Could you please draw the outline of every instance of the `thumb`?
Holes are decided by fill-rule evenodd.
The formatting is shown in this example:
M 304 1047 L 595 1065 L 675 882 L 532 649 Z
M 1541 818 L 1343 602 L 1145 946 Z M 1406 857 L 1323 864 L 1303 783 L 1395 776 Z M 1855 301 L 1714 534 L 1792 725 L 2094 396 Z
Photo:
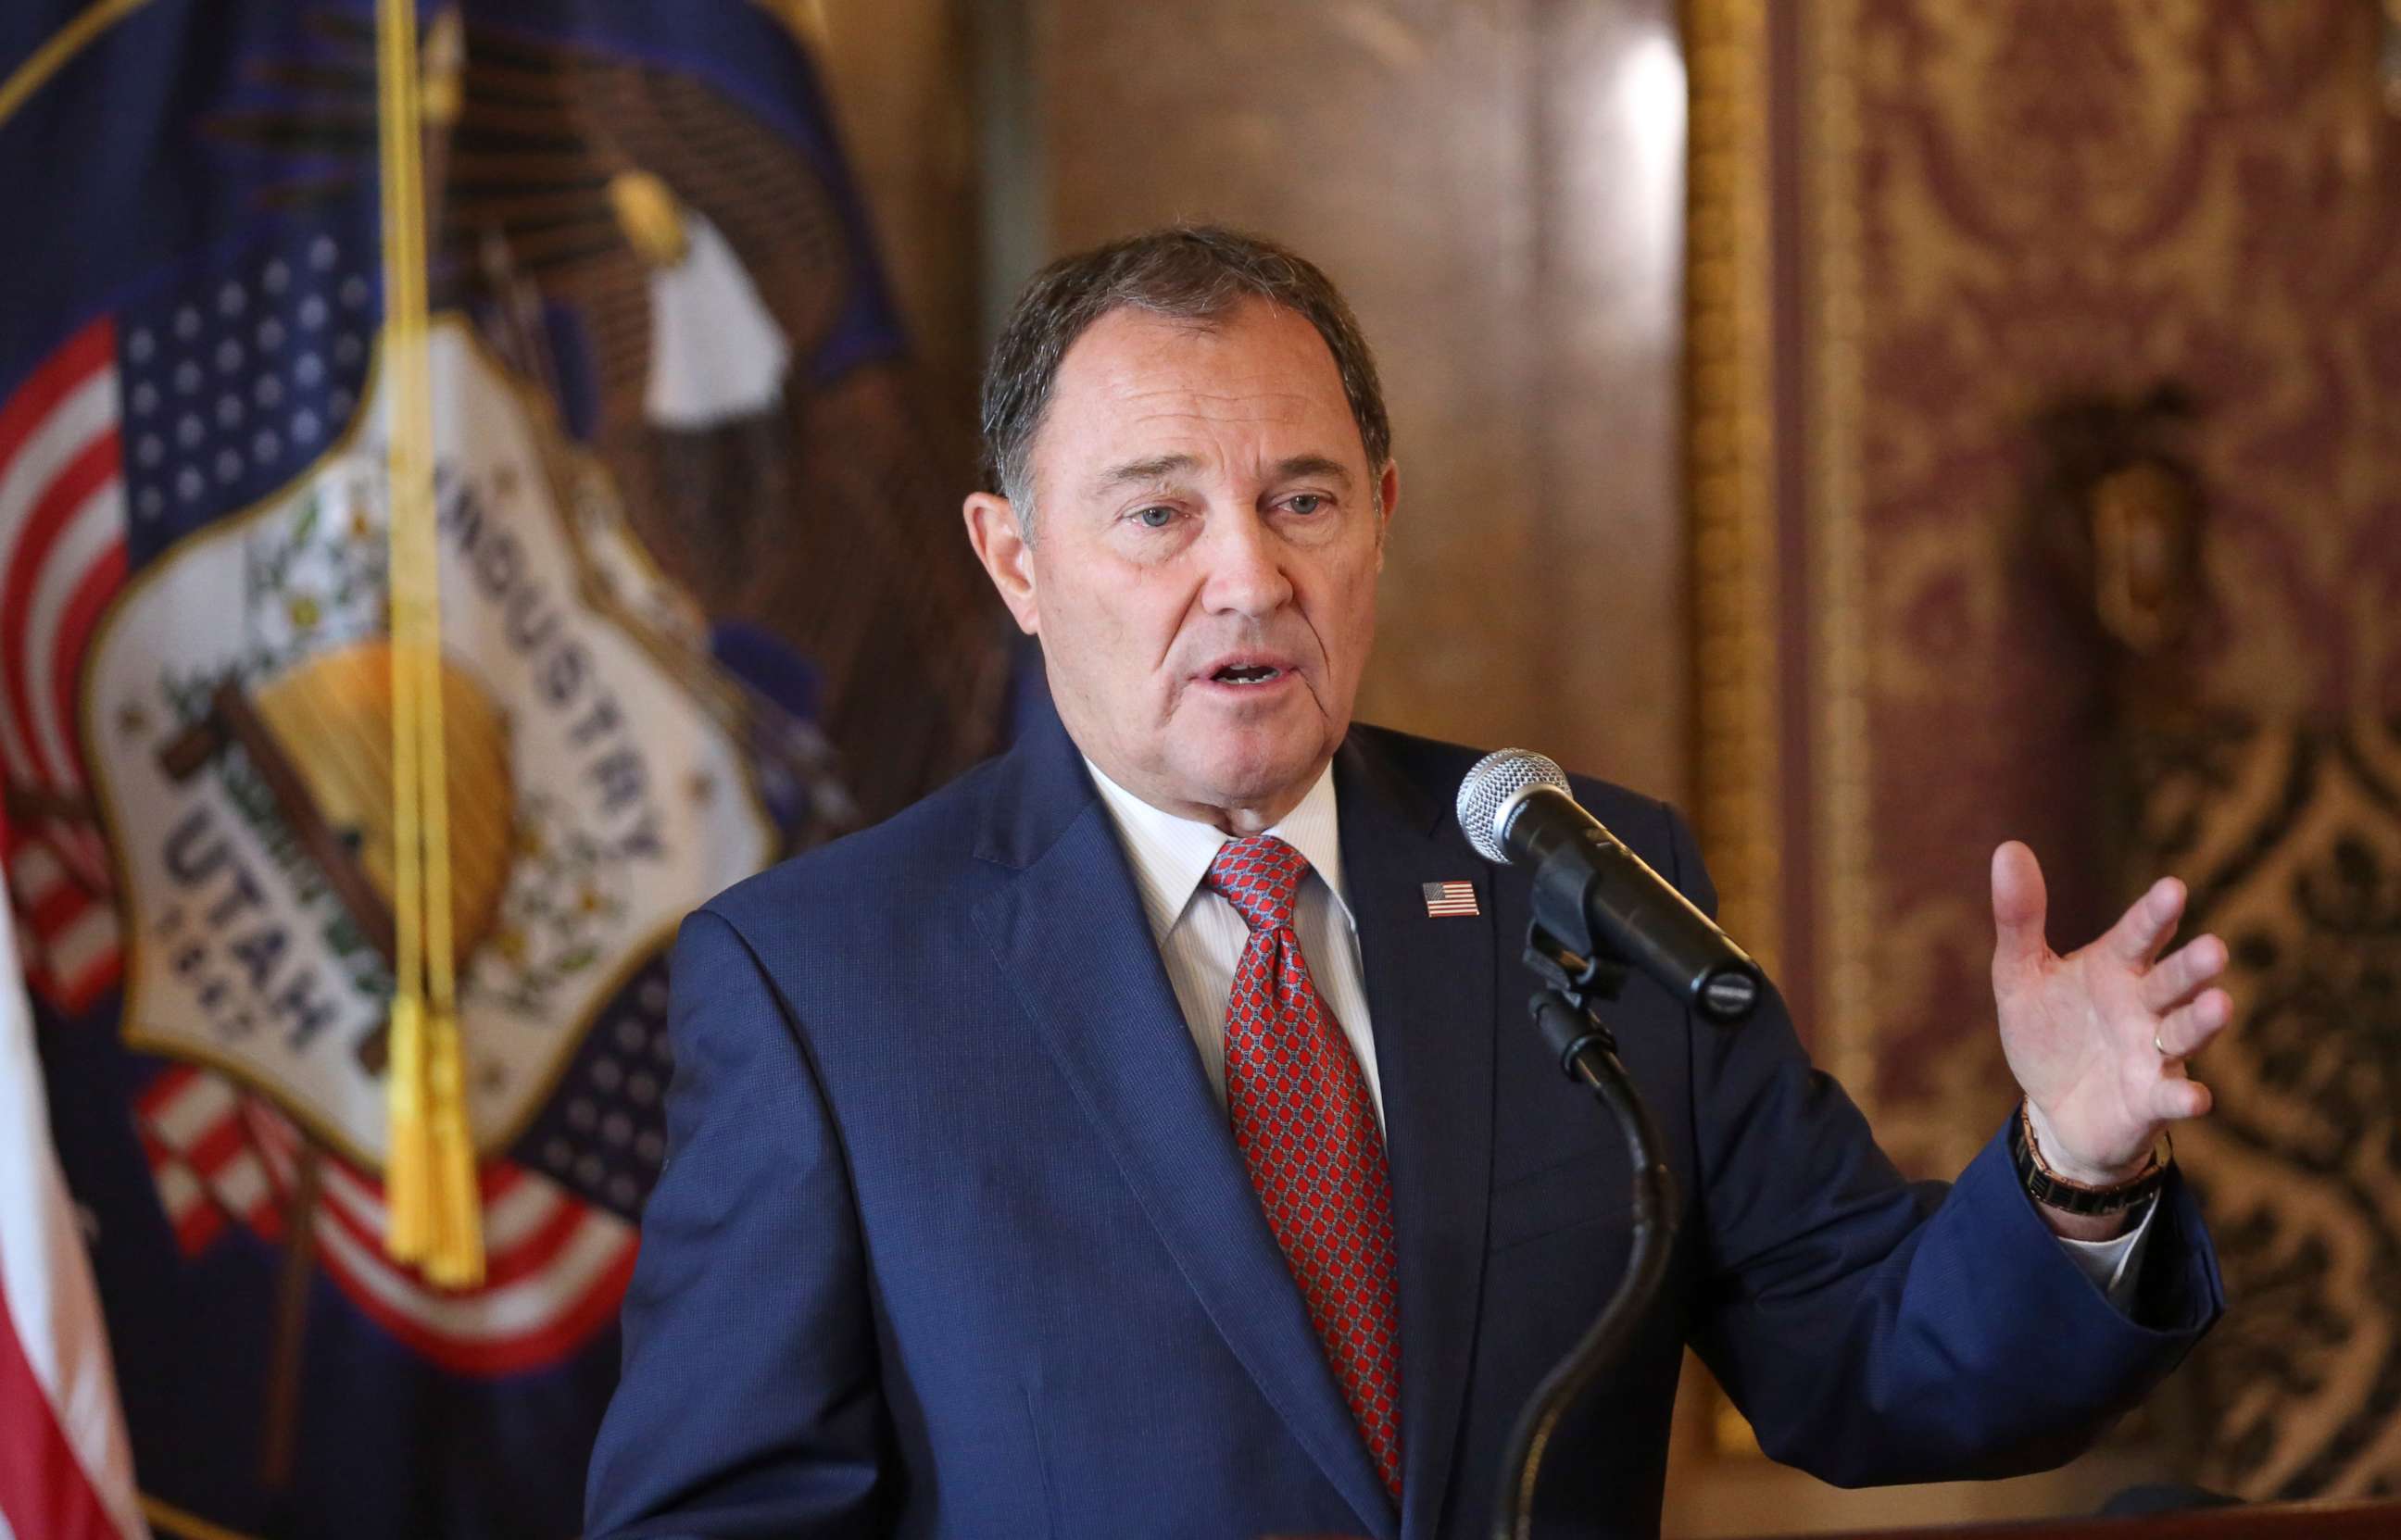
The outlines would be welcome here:
M 2032 851 L 2021 841 L 2010 840 L 1996 848 L 1991 863 L 1991 890 L 1996 938 L 1994 966 L 1996 974 L 2024 966 L 2040 960 L 2048 950 L 2044 928 L 2047 909 L 2047 893 L 2039 865 Z

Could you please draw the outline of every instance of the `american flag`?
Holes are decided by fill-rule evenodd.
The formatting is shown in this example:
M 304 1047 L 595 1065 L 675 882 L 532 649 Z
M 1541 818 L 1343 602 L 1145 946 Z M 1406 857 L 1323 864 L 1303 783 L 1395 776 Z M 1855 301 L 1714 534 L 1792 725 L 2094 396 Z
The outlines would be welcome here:
M 77 331 L 30 374 L 0 409 L 0 780 L 9 812 L 0 848 L 18 912 L 28 979 L 34 990 L 72 1015 L 87 1011 L 117 982 L 120 952 L 107 863 L 92 815 L 76 730 L 75 683 L 82 652 L 101 614 L 124 581 L 127 566 L 126 494 L 120 446 L 117 333 L 105 316 Z
M 13 931 L 6 908 L 0 908 L 0 1534 L 75 1540 L 134 1540 L 146 1534 L 135 1492 L 128 1438 L 119 1411 L 109 1343 L 81 1233 L 54 1154 L 30 1006 L 15 976 Z
M 319 1152 L 317 1200 L 309 1217 L 315 1257 L 357 1308 L 423 1356 L 458 1374 L 501 1375 L 543 1367 L 578 1346 L 612 1315 L 631 1273 L 638 1237 L 632 1222 L 582 1200 L 561 1184 L 510 1161 L 488 1162 L 482 1172 L 488 1270 L 484 1284 L 464 1291 L 435 1290 L 384 1254 L 384 1192 L 377 1178 L 329 1153 Z M 307 1146 L 301 1132 L 272 1105 L 212 1071 L 178 1064 L 165 1069 L 138 1098 L 138 1124 L 169 1222 L 186 1256 L 203 1253 L 233 1222 L 272 1243 L 281 1240 Z
M 1480 913 L 1474 884 L 1466 879 L 1422 883 L 1421 890 L 1429 918 L 1475 916 Z

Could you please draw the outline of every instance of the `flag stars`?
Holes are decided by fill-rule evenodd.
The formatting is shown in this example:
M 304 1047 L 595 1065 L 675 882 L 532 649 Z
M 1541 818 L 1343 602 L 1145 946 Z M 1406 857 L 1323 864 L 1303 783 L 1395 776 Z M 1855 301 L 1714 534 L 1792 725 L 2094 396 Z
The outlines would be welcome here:
M 151 314 L 128 317 L 121 345 L 128 448 L 128 503 L 139 515 L 178 526 L 252 498 L 297 468 L 285 461 L 320 452 L 355 414 L 371 349 L 372 279 L 344 266 L 342 249 L 328 236 L 274 254 L 259 253 L 234 271 L 214 273 Z M 145 542 L 172 536 L 144 529 Z

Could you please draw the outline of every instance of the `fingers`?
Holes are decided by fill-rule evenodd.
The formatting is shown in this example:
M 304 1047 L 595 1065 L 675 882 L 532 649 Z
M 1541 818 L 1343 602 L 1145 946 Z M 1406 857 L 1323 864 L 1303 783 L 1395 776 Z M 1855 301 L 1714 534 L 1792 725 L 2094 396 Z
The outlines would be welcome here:
M 2172 933 L 2183 911 L 2187 893 L 2181 880 L 2163 877 L 2134 903 L 2103 938 L 2101 944 L 2128 963 L 2147 964 Z
M 2154 1043 L 2168 1057 L 2179 1059 L 2197 1054 L 2223 1030 L 2231 1019 L 2231 999 L 2223 988 L 2210 988 L 2190 1002 L 2167 1014 L 2157 1029 Z
M 2163 1123 L 2198 1117 L 2205 1114 L 2213 1104 L 2213 1095 L 2205 1084 L 2181 1076 L 2173 1076 L 2161 1080 L 2153 1089 L 2151 1112 L 2153 1117 Z
M 2044 930 L 2048 895 L 2039 865 L 2030 849 L 2021 841 L 2004 841 L 1994 852 L 1991 865 L 1991 888 L 1996 939 L 1994 963 L 1996 973 L 2040 960 L 2048 951 Z
M 2174 1010 L 2224 974 L 2229 961 L 2226 945 L 2215 935 L 2203 935 L 2168 956 L 2145 975 L 2138 989 L 2144 1007 L 2157 1014 Z

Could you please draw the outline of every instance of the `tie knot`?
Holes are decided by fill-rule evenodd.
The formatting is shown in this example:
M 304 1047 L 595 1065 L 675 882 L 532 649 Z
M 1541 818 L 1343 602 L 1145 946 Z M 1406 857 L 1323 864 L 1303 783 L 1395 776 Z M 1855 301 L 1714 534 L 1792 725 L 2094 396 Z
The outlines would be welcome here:
M 1310 869 L 1308 860 L 1293 846 L 1272 835 L 1257 834 L 1223 844 L 1210 865 L 1207 883 L 1225 897 L 1254 931 L 1291 927 L 1299 885 Z

